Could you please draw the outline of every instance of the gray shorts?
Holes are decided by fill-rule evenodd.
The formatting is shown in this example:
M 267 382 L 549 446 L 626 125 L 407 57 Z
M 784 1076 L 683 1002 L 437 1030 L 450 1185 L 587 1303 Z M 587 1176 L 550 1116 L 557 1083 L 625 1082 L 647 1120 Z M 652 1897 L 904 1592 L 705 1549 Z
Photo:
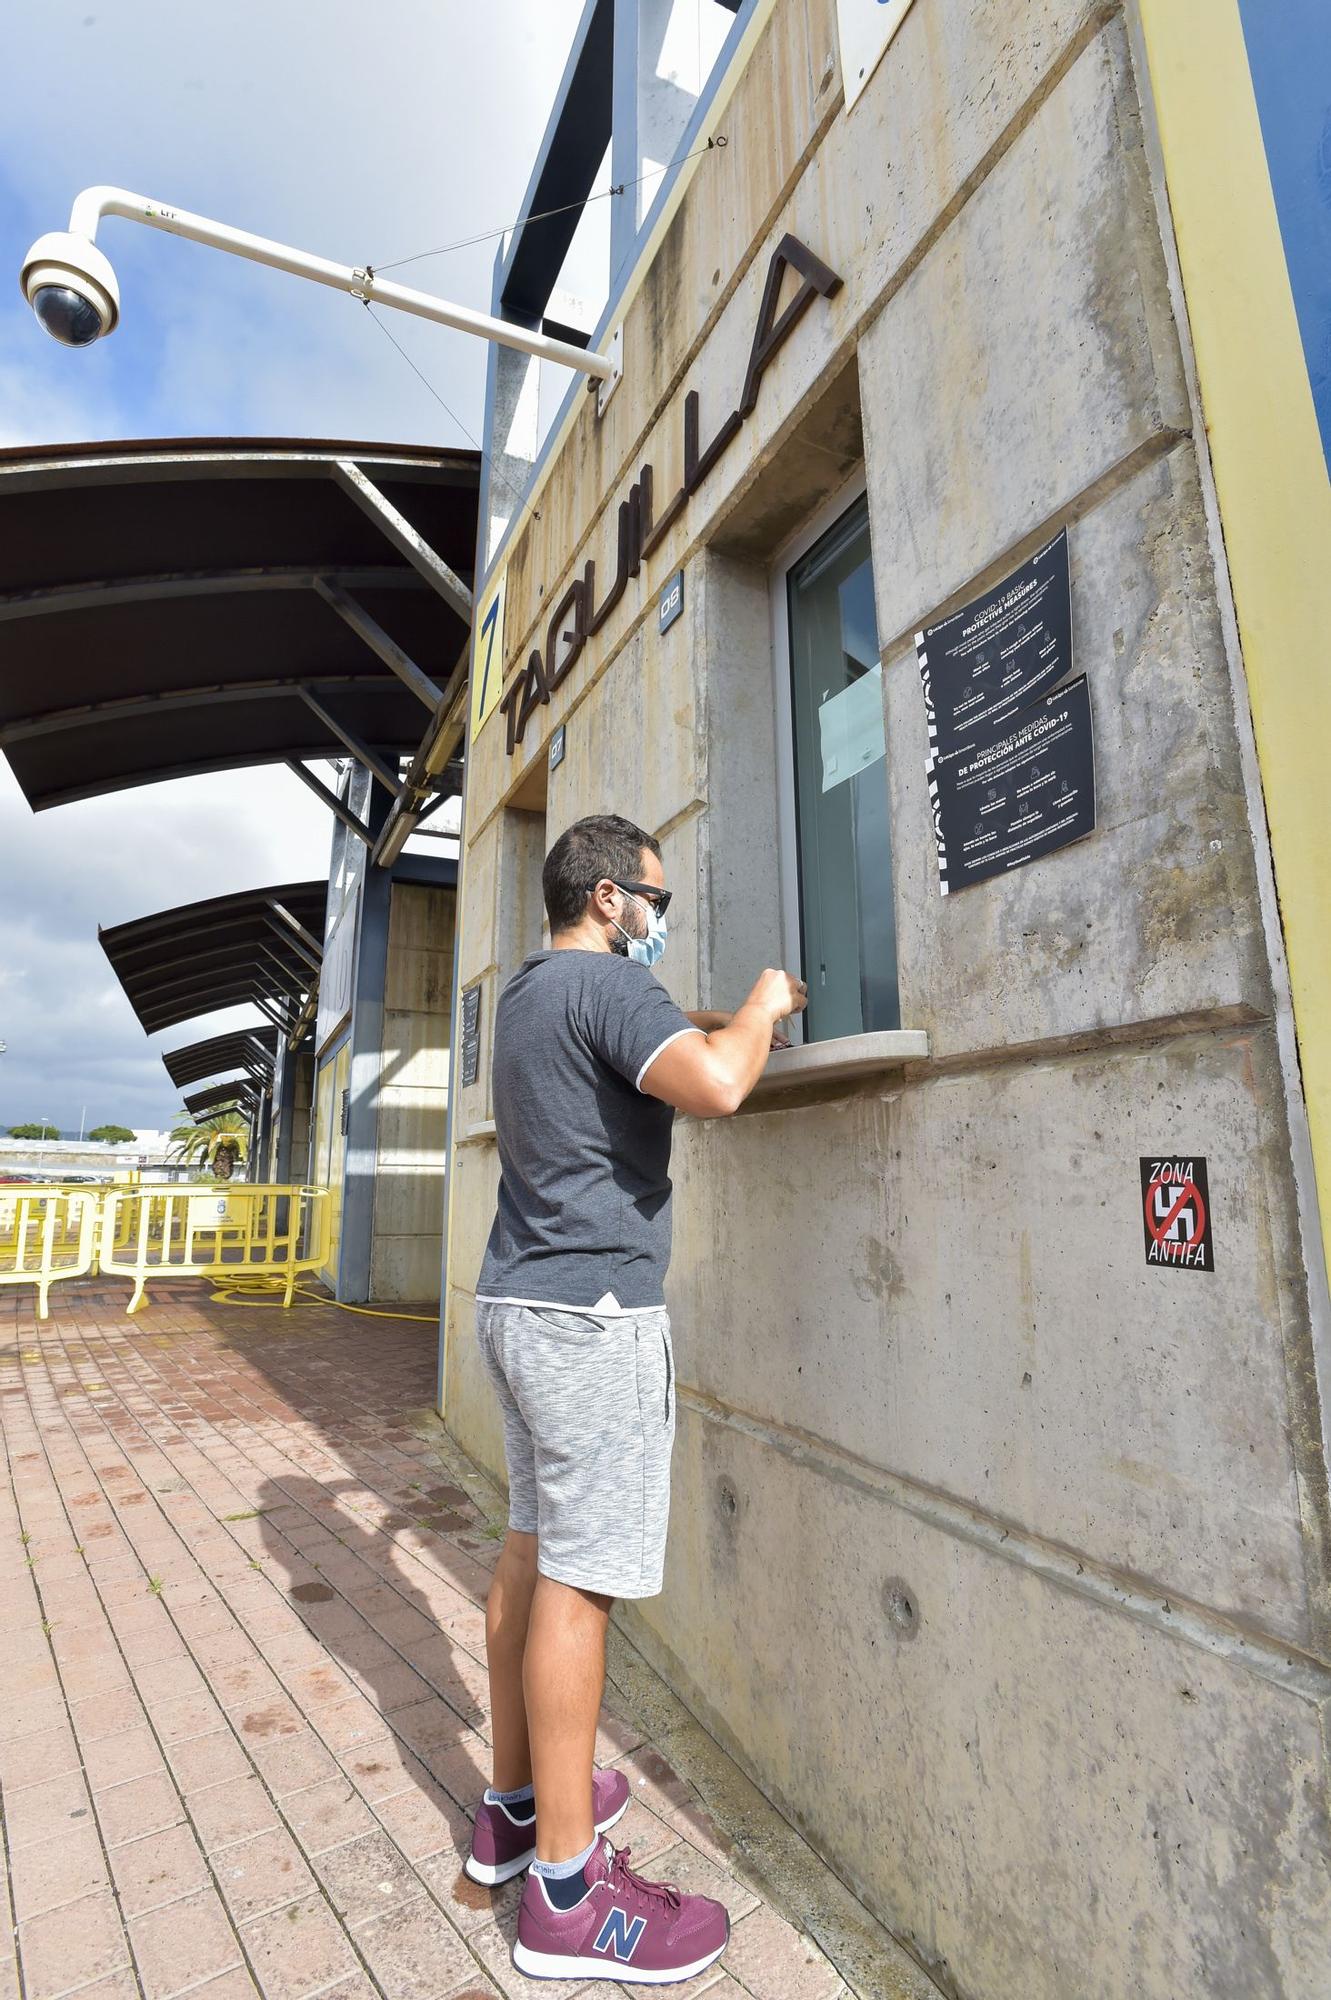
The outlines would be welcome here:
M 503 1409 L 511 1529 L 538 1536 L 538 1570 L 555 1580 L 607 1596 L 639 1599 L 657 1594 L 662 1586 L 670 1491 L 670 1461 L 675 1429 L 673 1352 L 667 1312 L 663 1307 L 611 1316 L 572 1310 L 477 1301 L 477 1331 L 480 1350 Z

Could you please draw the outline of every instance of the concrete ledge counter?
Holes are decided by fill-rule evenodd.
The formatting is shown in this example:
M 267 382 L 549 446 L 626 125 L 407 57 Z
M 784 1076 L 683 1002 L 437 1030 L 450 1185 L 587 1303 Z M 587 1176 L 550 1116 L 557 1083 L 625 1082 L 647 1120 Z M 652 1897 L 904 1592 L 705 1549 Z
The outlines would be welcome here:
M 836 1082 L 929 1058 L 928 1033 L 916 1030 L 896 1030 L 845 1037 L 774 1051 L 751 1095 L 766 1094 L 815 1082 Z M 456 1142 L 461 1145 L 481 1143 L 497 1137 L 493 1119 L 470 1124 Z
M 897 1030 L 842 1037 L 773 1052 L 763 1074 L 755 1086 L 753 1096 L 817 1082 L 839 1081 L 929 1057 L 929 1038 L 926 1032 L 915 1030 Z
M 496 1138 L 496 1126 L 494 1120 L 485 1120 L 468 1126 L 456 1142 L 460 1145 L 481 1143 Z

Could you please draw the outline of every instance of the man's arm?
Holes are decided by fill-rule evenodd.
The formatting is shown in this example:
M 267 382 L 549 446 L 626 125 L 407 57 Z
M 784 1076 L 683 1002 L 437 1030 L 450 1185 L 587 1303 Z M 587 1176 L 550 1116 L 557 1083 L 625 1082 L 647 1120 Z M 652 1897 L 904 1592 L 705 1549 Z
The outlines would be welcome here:
M 705 1033 L 711 1033 L 729 1025 L 734 1018 L 733 1013 L 714 1010 L 684 1010 L 688 1020 Z M 771 1046 L 773 1050 L 790 1047 L 789 1038 L 778 1028 L 773 1028 Z
M 714 1017 L 707 1014 L 689 1016 L 704 1032 L 699 1035 L 683 1034 L 668 1044 L 650 1064 L 641 1080 L 641 1090 L 681 1110 L 702 1118 L 732 1115 L 759 1079 L 773 1044 L 775 1024 L 784 1017 L 803 1010 L 807 1002 L 805 985 L 786 972 L 765 970 L 741 1008 L 720 1027 L 708 1028 L 703 1024 Z

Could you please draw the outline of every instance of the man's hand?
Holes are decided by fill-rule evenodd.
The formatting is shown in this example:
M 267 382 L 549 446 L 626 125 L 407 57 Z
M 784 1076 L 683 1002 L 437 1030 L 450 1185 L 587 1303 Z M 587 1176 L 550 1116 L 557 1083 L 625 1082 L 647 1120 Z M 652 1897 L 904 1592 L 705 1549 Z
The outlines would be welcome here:
M 724 1027 L 704 1031 L 703 1036 L 683 1035 L 668 1044 L 648 1067 L 640 1085 L 644 1092 L 697 1117 L 727 1116 L 735 1111 L 752 1090 L 775 1043 L 778 1021 L 806 1007 L 808 993 L 803 981 L 786 972 L 770 968 L 761 974 L 747 1000 Z
M 807 988 L 805 983 L 786 971 L 768 968 L 761 974 L 749 997 L 749 1002 L 769 1007 L 774 1022 L 804 1010 L 807 1005 Z

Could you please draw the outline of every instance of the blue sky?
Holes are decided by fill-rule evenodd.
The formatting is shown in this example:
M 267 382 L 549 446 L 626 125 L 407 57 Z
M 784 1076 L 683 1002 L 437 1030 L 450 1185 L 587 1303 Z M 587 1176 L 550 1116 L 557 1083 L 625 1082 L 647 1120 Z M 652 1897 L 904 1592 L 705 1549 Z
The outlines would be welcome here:
M 353 263 L 380 263 L 509 222 L 521 199 L 582 0 L 317 0 L 229 0 L 225 8 L 184 0 L 8 0 L 0 33 L 7 111 L 0 129 L 0 445 L 147 436 L 279 434 L 449 444 L 480 437 L 485 356 L 481 342 L 397 317 L 393 330 L 460 418 L 456 429 L 355 301 L 126 223 L 107 222 L 98 236 L 121 280 L 122 322 L 113 337 L 84 352 L 63 351 L 41 334 L 17 291 L 21 257 L 37 233 L 66 227 L 71 199 L 85 185 L 110 182 Z M 0 1126 L 44 1116 L 66 1129 L 111 1120 L 138 1127 L 164 1124 L 178 1104 L 156 1052 L 249 1016 L 217 1016 L 147 1042 L 96 944 L 96 928 L 198 897 L 327 872 L 329 824 L 322 810 L 285 770 L 188 780 L 31 815 L 0 759 L 0 1094 Z M 412 266 L 411 282 L 488 309 L 494 241 Z
M 13 285 L 0 291 L 0 440 L 278 430 L 447 443 L 464 441 L 354 301 L 125 223 L 105 223 L 101 237 L 122 281 L 123 321 L 114 338 L 74 356 L 36 338 L 15 286 L 20 255 L 37 232 L 66 225 L 71 198 L 82 186 L 107 181 L 352 262 L 383 262 L 510 220 L 525 183 L 581 0 L 489 0 L 483 9 L 459 0 L 322 0 L 314 9 L 288 0 L 231 0 L 226 9 L 150 0 L 99 10 L 99 0 L 12 0 L 5 12 L 6 117 L 0 135 L 0 242 Z M 402 320 L 394 328 L 473 433 L 478 430 L 485 349 L 473 339 Z M 488 306 L 493 242 L 412 266 L 416 282 Z
M 1243 0 L 1242 18 L 1287 263 L 1325 452 L 1331 470 L 1331 11 L 1324 0 Z

